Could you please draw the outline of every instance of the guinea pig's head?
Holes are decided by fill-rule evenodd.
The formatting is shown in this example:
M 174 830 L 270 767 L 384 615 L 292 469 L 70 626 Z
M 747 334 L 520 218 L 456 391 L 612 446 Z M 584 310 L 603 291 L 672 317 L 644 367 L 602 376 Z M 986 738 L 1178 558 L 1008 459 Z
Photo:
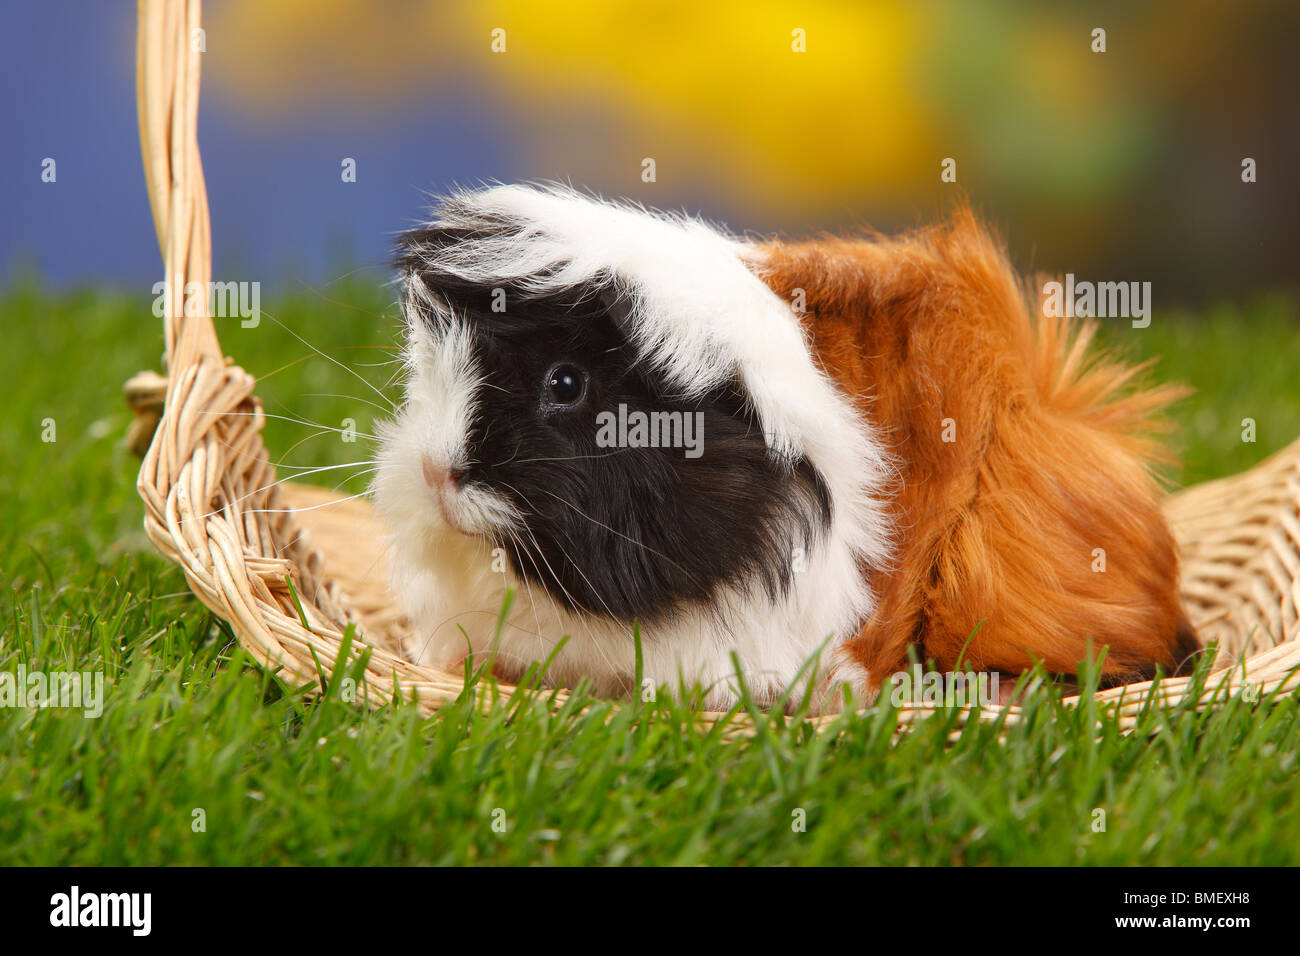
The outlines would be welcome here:
M 795 577 L 836 547 L 851 564 L 883 552 L 883 527 L 859 527 L 882 461 L 856 412 L 817 368 L 796 315 L 763 284 L 747 246 L 700 222 L 596 200 L 563 189 L 504 186 L 452 195 L 435 206 L 433 221 L 401 236 L 398 269 L 407 334 L 405 399 L 383 439 L 375 494 L 397 535 L 431 542 L 464 534 L 503 550 L 516 576 L 570 612 L 623 621 L 658 622 L 691 608 L 720 607 L 726 594 L 776 605 L 789 597 Z

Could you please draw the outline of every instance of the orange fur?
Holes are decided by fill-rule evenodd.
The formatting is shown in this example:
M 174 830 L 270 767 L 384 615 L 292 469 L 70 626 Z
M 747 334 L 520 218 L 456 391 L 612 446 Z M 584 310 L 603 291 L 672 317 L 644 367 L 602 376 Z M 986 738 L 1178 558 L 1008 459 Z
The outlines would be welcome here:
M 1090 351 L 1094 328 L 1055 319 L 1030 320 L 1026 293 L 998 245 L 964 207 L 947 224 L 903 237 L 768 243 L 764 280 L 787 300 L 804 289 L 806 330 L 825 369 L 859 405 L 900 461 L 900 485 L 892 506 L 899 531 L 895 566 L 873 581 L 880 605 L 844 649 L 849 659 L 867 669 L 872 688 L 907 664 L 909 644 L 944 671 L 963 667 L 1018 673 L 1040 659 L 1051 672 L 1075 674 L 1093 642 L 1094 654 L 1107 647 L 1102 675 L 1108 684 L 1149 676 L 1157 664 L 1172 672 L 1198 647 L 1177 601 L 1177 550 L 1158 503 L 1159 489 L 1149 467 L 1159 451 L 1150 436 L 1161 427 L 1155 416 L 1181 389 L 1134 389 L 1139 370 Z M 1094 570 L 1096 549 L 1104 549 L 1105 571 Z M 944 442 L 945 419 L 951 419 L 956 441 Z

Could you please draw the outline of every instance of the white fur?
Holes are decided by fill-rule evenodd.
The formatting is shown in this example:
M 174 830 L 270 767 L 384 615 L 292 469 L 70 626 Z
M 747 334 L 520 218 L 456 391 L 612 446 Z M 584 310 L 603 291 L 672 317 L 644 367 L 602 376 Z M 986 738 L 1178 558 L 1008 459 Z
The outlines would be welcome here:
M 477 283 L 521 282 L 542 292 L 612 275 L 633 292 L 633 346 L 684 396 L 696 396 L 739 373 L 771 450 L 785 456 L 804 455 L 821 474 L 832 498 L 833 523 L 784 598 L 773 602 L 758 588 L 728 591 L 713 608 L 689 610 L 644 636 L 644 675 L 658 686 L 699 683 L 707 689 L 706 707 L 728 707 L 736 698 L 731 652 L 738 654 L 748 684 L 760 701 L 770 701 L 785 690 L 800 667 L 822 646 L 834 647 L 855 633 L 876 602 L 862 569 L 884 569 L 891 553 L 891 532 L 884 499 L 892 473 L 889 458 L 867 422 L 818 367 L 795 313 L 756 276 L 763 264 L 756 248 L 695 220 L 589 198 L 561 188 L 502 186 L 456 196 L 439 208 L 441 225 L 474 229 L 502 216 L 524 224 L 518 231 L 440 249 L 437 268 Z M 394 586 L 420 637 L 409 653 L 416 661 L 447 666 L 461 661 L 467 649 L 463 626 L 478 657 L 489 648 L 506 587 L 517 591 L 497 653 L 512 666 L 545 659 L 564 635 L 571 637 L 548 671 L 552 683 L 570 684 L 585 675 L 605 694 L 630 693 L 634 674 L 634 647 L 628 627 L 608 619 L 566 612 L 540 587 L 492 569 L 491 545 L 481 536 L 489 525 L 520 534 L 522 526 L 510 503 L 472 484 L 442 504 L 466 535 L 447 525 L 421 472 L 423 458 L 447 468 L 464 458 L 468 413 L 483 382 L 459 323 L 413 273 L 405 277 L 408 333 L 406 400 L 384 435 L 375 487 L 376 504 L 392 530 Z M 433 337 L 415 309 L 415 300 L 446 318 L 448 331 Z M 824 681 L 814 704 L 829 703 L 831 689 Z

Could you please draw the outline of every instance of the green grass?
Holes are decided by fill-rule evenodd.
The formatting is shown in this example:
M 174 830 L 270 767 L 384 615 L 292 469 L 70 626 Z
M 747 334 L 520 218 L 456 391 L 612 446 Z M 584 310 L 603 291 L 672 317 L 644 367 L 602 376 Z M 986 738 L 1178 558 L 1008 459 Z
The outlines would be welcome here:
M 894 714 L 886 707 L 821 735 L 779 716 L 765 721 L 751 739 L 724 740 L 692 724 L 690 712 L 668 701 L 619 708 L 581 696 L 557 714 L 536 699 L 479 711 L 484 685 L 432 720 L 403 705 L 366 713 L 336 698 L 308 699 L 252 668 L 227 629 L 190 596 L 180 571 L 153 554 L 140 529 L 134 460 L 120 445 L 129 417 L 119 395 L 124 378 L 157 362 L 162 338 L 148 298 L 93 291 L 52 297 L 21 283 L 0 298 L 6 340 L 0 359 L 6 395 L 0 475 L 0 671 L 102 670 L 108 683 L 103 715 L 93 720 L 63 709 L 0 708 L 0 864 L 273 863 L 973 864 L 1300 863 L 1300 798 L 1294 785 L 1300 741 L 1296 699 L 1226 706 L 1208 714 L 1152 711 L 1134 735 L 1122 737 L 1105 715 L 1098 735 L 1087 711 L 1062 711 L 1048 693 L 1032 695 L 1027 719 L 998 744 L 994 727 L 971 726 L 950 743 L 951 716 L 937 717 L 892 745 Z M 1149 330 L 1111 329 L 1108 338 L 1137 355 L 1164 354 L 1156 375 L 1193 382 L 1201 391 L 1178 410 L 1189 481 L 1244 469 L 1300 433 L 1300 322 L 1287 302 L 1264 301 L 1187 317 L 1157 316 Z M 380 398 L 270 321 L 257 329 L 223 328 L 223 348 L 256 375 L 269 412 L 367 432 Z M 274 316 L 327 353 L 353 364 L 388 361 L 395 330 L 384 292 L 356 282 L 266 305 Z M 366 444 L 275 419 L 267 427 L 268 447 L 300 467 L 365 460 Z M 360 491 L 366 479 L 345 469 L 319 475 Z M 1256 418 L 1258 442 L 1242 443 L 1240 419 Z M 392 366 L 358 369 L 381 385 Z M 54 419 L 57 441 L 41 441 L 44 420 Z

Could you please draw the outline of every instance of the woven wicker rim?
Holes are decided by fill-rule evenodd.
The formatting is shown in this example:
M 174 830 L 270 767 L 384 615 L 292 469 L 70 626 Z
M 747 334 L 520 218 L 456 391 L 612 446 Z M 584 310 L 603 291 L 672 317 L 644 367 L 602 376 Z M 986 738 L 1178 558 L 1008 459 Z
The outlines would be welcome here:
M 359 634 L 348 659 L 367 647 L 370 652 L 358 696 L 374 706 L 389 702 L 396 691 L 429 713 L 458 697 L 464 688 L 463 676 L 409 663 L 399 653 L 408 625 L 396 611 L 386 586 L 381 525 L 367 503 L 307 485 L 278 484 L 260 435 L 265 421 L 252 376 L 223 356 L 208 312 L 188 315 L 179 295 L 168 300 L 164 322 L 166 377 L 144 372 L 128 383 L 127 396 L 139 416 L 129 440 L 146 447 L 137 485 L 145 509 L 144 528 L 162 554 L 181 567 L 198 600 L 230 624 L 241 645 L 261 664 L 304 686 L 333 670 L 349 623 Z M 1189 677 L 1139 683 L 1097 693 L 1094 700 L 1115 705 L 1122 723 L 1131 727 L 1145 702 L 1174 703 L 1191 696 L 1201 709 L 1246 691 L 1251 697 L 1293 692 L 1300 684 L 1300 445 L 1300 440 L 1244 473 L 1188 489 L 1168 498 L 1166 507 L 1182 556 L 1181 598 L 1203 641 L 1219 641 L 1216 678 L 1198 688 Z M 209 212 L 197 141 L 200 0 L 139 0 L 137 73 L 139 124 L 145 174 L 169 290 L 211 280 Z M 937 709 L 920 704 L 902 707 L 899 722 L 904 726 Z M 1018 720 L 1020 710 L 1013 706 L 984 709 L 980 718 Z M 725 716 L 704 712 L 706 722 Z M 501 686 L 505 698 L 516 688 Z

